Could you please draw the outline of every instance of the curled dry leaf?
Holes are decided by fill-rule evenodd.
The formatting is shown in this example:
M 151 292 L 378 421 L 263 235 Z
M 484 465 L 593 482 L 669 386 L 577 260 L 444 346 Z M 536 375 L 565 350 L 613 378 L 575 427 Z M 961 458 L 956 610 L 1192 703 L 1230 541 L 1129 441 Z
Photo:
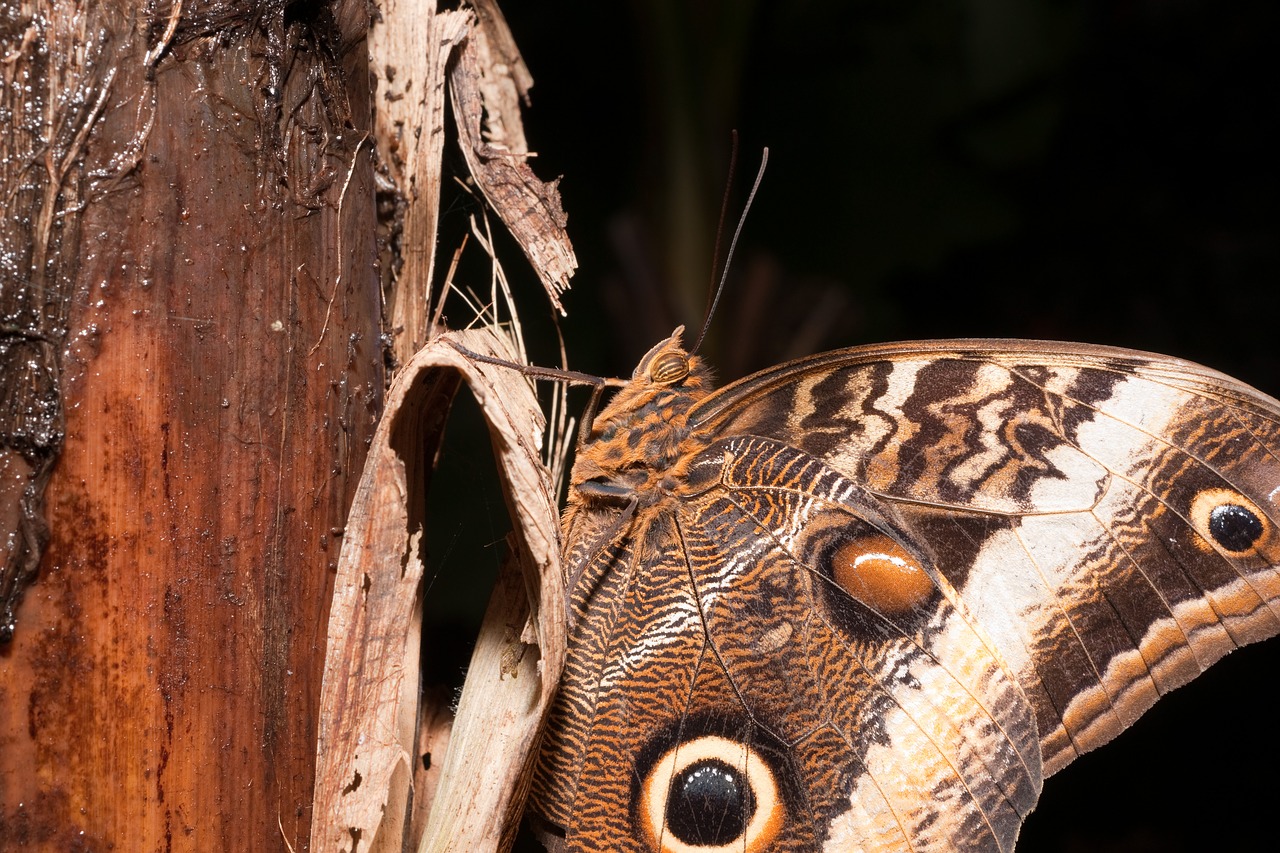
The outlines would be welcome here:
M 563 583 L 558 560 L 558 521 L 550 479 L 538 456 L 543 419 L 527 380 L 516 370 L 471 362 L 448 342 L 451 337 L 472 351 L 508 357 L 493 332 L 482 330 L 438 336 L 408 362 L 390 389 L 385 414 L 374 440 L 346 527 L 330 617 L 322 697 L 311 849 L 326 851 L 400 849 L 410 803 L 387 799 L 412 774 L 415 739 L 398 733 L 397 718 L 405 678 L 418 678 L 406 665 L 405 641 L 413 616 L 422 574 L 425 485 L 439 447 L 450 404 L 462 381 L 469 385 L 489 426 L 506 499 L 516 528 L 509 539 L 514 557 L 504 566 L 477 643 L 421 850 L 495 851 L 521 811 L 527 767 L 563 662 L 564 634 Z
M 473 28 L 458 49 L 456 63 L 450 74 L 450 87 L 459 133 L 459 144 L 478 187 L 525 252 L 555 308 L 564 314 L 559 300 L 578 264 L 565 228 L 567 218 L 561 204 L 556 181 L 542 182 L 526 163 L 528 154 L 520 119 L 519 102 L 527 83 L 527 70 L 518 80 L 510 75 L 524 68 L 522 63 L 514 63 L 509 55 L 514 46 L 508 37 L 491 44 L 490 33 L 506 33 L 505 24 L 493 5 L 479 27 Z

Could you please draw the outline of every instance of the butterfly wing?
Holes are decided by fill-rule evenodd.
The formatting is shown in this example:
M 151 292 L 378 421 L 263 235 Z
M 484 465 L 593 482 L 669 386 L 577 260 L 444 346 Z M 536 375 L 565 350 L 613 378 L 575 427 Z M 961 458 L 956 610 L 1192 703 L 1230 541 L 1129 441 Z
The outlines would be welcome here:
M 578 640 L 588 650 L 567 677 L 537 784 L 544 815 L 567 828 L 572 849 L 765 850 L 1009 850 L 1043 777 L 1117 734 L 1155 701 L 1236 646 L 1277 633 L 1280 404 L 1217 373 L 1170 359 L 1092 347 L 983 341 L 889 346 L 840 351 L 781 366 L 725 388 L 695 407 L 689 419 L 707 438 L 676 494 L 639 514 L 638 535 L 595 552 Z
M 938 566 L 997 645 L 1035 706 L 1048 775 L 1119 733 L 1164 693 L 1185 683 L 1232 648 L 1277 634 L 1280 497 L 1280 403 L 1219 373 L 1174 359 L 1114 349 L 1024 342 L 962 341 L 863 349 L 817 357 L 800 366 L 755 375 L 711 398 L 696 415 L 729 434 L 779 435 L 897 506 L 940 556 Z
M 950 850 L 961 837 L 975 850 L 1012 838 L 1040 792 L 1040 759 L 1030 708 L 992 648 L 963 614 L 946 580 L 930 575 L 899 522 L 882 514 L 857 485 L 788 446 L 758 439 L 732 439 L 707 447 L 696 464 L 714 481 L 665 513 L 653 513 L 637 539 L 597 556 L 579 588 L 594 589 L 597 606 L 586 606 L 543 757 L 540 798 L 545 818 L 569 827 L 568 847 L 579 850 L 663 850 L 808 851 L 876 840 L 876 849 L 920 849 L 924 839 Z M 840 569 L 855 551 L 894 549 L 917 572 L 897 598 L 851 597 L 841 587 Z M 699 775 L 728 778 L 747 798 L 713 787 L 699 794 Z

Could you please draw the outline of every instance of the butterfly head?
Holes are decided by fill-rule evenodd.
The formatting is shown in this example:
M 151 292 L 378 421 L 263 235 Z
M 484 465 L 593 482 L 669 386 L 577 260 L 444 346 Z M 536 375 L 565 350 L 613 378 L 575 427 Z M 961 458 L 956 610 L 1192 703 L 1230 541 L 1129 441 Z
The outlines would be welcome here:
M 683 347 L 682 342 L 683 327 L 678 327 L 672 335 L 655 345 L 639 362 L 632 375 L 632 382 L 659 385 L 676 385 L 690 375 L 690 356 Z
M 677 328 L 671 336 L 655 345 L 640 361 L 632 376 L 594 419 L 571 473 L 571 504 L 577 496 L 624 504 L 634 497 L 643 502 L 657 494 L 654 490 L 672 488 L 671 476 L 680 477 L 678 460 L 690 458 L 687 443 L 691 433 L 687 418 L 691 407 L 713 391 L 712 373 L 702 360 L 684 349 L 681 338 L 684 327 Z
M 596 418 L 590 436 L 591 443 L 610 443 L 618 434 L 638 435 L 642 429 L 648 444 L 668 430 L 680 433 L 684 418 L 690 406 L 713 391 L 712 372 L 702 359 L 684 349 L 681 338 L 685 328 L 679 326 L 671 336 L 655 345 L 640 361 L 630 378 Z M 634 446 L 640 443 L 634 440 L 629 443 Z
M 672 335 L 656 344 L 640 361 L 633 372 L 631 382 L 633 386 L 638 383 L 652 389 L 685 386 L 691 379 L 693 384 L 706 383 L 709 391 L 710 371 L 701 359 L 685 350 L 682 340 L 684 326 L 676 327 Z

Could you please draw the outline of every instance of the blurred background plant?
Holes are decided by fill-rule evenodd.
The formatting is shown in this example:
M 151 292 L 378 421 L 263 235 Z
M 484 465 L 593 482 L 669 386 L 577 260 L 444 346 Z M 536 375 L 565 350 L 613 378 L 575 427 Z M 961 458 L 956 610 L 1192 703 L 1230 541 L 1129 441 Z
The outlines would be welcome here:
M 1139 346 L 1201 359 L 1265 387 L 1280 384 L 1280 357 L 1265 334 L 1250 334 L 1249 323 L 1280 308 L 1276 149 L 1280 7 L 1262 2 L 1085 2 L 1081 0 L 791 0 L 787 2 L 637 0 L 628 4 L 560 2 L 553 11 L 518 3 L 505 10 L 537 83 L 527 120 L 541 175 L 564 175 L 562 190 L 582 265 L 567 303 L 571 352 L 576 368 L 617 373 L 677 324 L 700 325 L 710 277 L 716 222 L 734 127 L 743 137 L 737 189 L 748 184 L 763 145 L 771 148 L 770 169 L 750 220 L 708 353 L 726 378 L 796 355 L 869 341 L 945 336 L 1034 336 Z

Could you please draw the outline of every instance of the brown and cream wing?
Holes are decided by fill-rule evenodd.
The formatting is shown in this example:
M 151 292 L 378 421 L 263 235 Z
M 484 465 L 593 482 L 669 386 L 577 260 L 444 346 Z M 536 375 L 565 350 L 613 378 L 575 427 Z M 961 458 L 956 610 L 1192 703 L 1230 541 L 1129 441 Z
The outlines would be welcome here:
M 804 452 L 885 500 L 931 551 L 938 572 L 948 581 L 1034 705 L 1047 775 L 1118 734 L 1164 693 L 1184 683 L 1232 649 L 1280 632 L 1280 403 L 1219 373 L 1177 360 L 1116 349 L 1036 342 L 960 341 L 870 347 L 825 354 L 756 374 L 711 396 L 690 414 L 694 424 L 719 436 L 751 435 L 774 439 Z
M 601 554 L 589 564 L 580 587 L 600 596 L 597 608 L 581 600 L 576 632 L 580 654 L 567 670 L 535 788 L 544 819 L 566 827 L 566 849 L 628 851 L 1011 850 L 1021 823 L 1037 801 L 1041 782 L 1040 749 L 1030 707 L 1012 675 L 967 614 L 947 581 L 929 568 L 932 559 L 902 520 L 852 481 L 796 448 L 756 437 L 716 441 L 696 456 L 685 496 L 641 515 L 628 551 Z

